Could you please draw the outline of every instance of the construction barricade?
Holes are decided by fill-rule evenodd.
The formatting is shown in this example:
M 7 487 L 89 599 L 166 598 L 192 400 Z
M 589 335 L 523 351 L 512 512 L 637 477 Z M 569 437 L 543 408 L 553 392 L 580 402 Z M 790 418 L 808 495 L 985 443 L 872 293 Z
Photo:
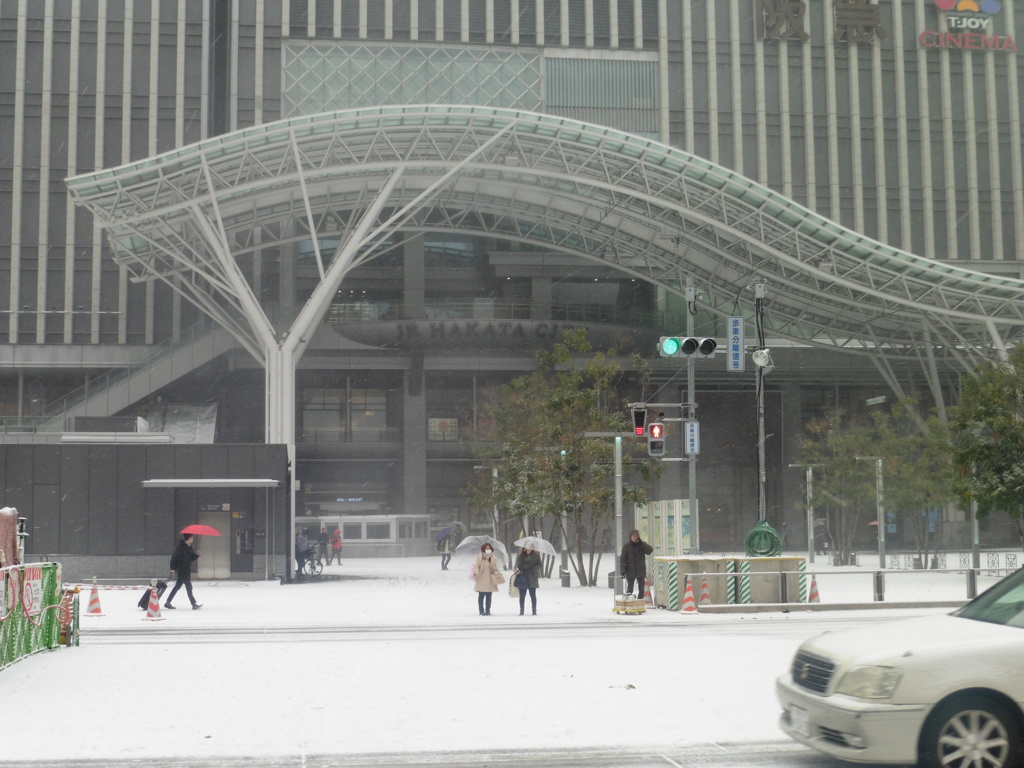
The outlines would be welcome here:
M 656 606 L 673 610 L 682 610 L 686 580 L 690 582 L 698 605 L 720 605 L 758 603 L 793 603 L 807 601 L 808 578 L 805 574 L 806 564 L 803 557 L 744 557 L 722 558 L 696 556 L 690 557 L 675 557 L 655 556 L 653 568 L 654 602 Z
M 64 645 L 78 645 L 79 595 L 77 590 L 65 591 L 61 580 L 61 568 L 59 563 L 35 563 L 10 566 L 0 569 L 2 580 L 0 587 L 0 669 L 30 654 Z
M 689 575 L 727 573 L 731 562 L 728 558 L 657 556 L 653 558 L 653 569 L 654 605 L 671 610 L 681 610 L 685 586 L 683 577 Z M 727 600 L 728 580 L 724 578 L 708 578 L 709 600 L 714 604 L 725 604 Z M 699 591 L 702 585 L 699 576 L 693 588 Z

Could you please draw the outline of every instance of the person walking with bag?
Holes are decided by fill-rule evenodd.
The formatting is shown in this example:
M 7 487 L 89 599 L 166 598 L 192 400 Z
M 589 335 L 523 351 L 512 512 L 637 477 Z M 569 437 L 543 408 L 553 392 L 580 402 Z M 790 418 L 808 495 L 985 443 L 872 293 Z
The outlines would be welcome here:
M 620 575 L 627 579 L 627 594 L 634 594 L 639 598 L 643 597 L 646 578 L 646 555 L 653 553 L 653 546 L 641 540 L 639 530 L 633 529 L 630 534 L 630 539 L 623 547 L 620 560 Z M 634 593 L 634 581 L 637 585 L 637 591 Z
M 537 615 L 537 606 L 536 589 L 538 588 L 542 562 L 540 554 L 527 545 L 521 549 L 516 559 L 515 566 L 515 576 L 512 583 L 519 589 L 519 598 L 520 616 L 524 616 L 526 592 L 529 592 L 532 609 L 532 615 Z
M 175 609 L 171 603 L 180 588 L 184 586 L 193 610 L 201 609 L 202 605 L 197 603 L 193 594 L 191 579 L 191 563 L 199 557 L 199 552 L 193 550 L 191 545 L 193 538 L 192 534 L 185 534 L 178 544 L 170 562 L 171 569 L 176 575 L 177 580 L 164 604 L 165 609 Z
M 497 591 L 500 584 L 504 583 L 504 579 L 493 553 L 493 547 L 488 543 L 484 543 L 481 547 L 481 551 L 474 561 L 472 573 L 474 580 L 474 589 L 478 594 L 478 606 L 480 615 L 491 615 L 492 594 Z

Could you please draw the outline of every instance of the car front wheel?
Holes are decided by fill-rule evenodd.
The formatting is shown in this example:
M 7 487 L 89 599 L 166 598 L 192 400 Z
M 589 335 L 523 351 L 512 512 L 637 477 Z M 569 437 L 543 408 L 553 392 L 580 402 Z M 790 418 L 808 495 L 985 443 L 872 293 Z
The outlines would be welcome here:
M 1021 732 L 1016 719 L 1002 704 L 978 696 L 972 696 L 950 701 L 940 707 L 929 717 L 922 735 L 919 765 L 923 768 L 1019 768 L 1021 752 Z

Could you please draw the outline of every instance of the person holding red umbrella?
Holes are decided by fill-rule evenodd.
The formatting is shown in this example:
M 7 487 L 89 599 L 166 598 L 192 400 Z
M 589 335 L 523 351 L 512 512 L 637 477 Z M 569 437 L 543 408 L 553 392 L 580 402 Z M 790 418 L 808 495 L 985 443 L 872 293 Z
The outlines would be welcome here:
M 170 567 L 177 580 L 163 606 L 167 609 L 175 609 L 171 603 L 180 588 L 184 585 L 193 610 L 201 609 L 202 605 L 197 603 L 193 594 L 191 579 L 191 563 L 199 557 L 199 552 L 192 549 L 193 533 L 184 533 L 183 537 L 179 542 L 170 561 Z

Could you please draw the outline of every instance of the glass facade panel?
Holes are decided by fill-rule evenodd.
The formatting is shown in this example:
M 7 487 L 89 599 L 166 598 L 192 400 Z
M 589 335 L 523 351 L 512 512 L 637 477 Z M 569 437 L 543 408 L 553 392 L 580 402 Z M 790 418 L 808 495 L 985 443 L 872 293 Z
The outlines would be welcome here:
M 283 46 L 284 82 L 281 116 L 285 117 L 366 106 L 427 103 L 480 104 L 536 111 L 542 107 L 540 54 L 509 49 L 470 49 L 448 46 L 389 46 L 317 43 L 287 43 Z
M 375 442 L 382 439 L 386 433 L 387 419 L 387 391 L 382 389 L 352 388 L 350 402 L 346 402 L 346 390 L 342 387 L 309 387 L 302 390 L 301 432 L 304 442 L 365 441 Z
M 351 393 L 351 431 L 353 440 L 367 439 L 378 440 L 386 432 L 387 418 L 387 394 L 386 390 L 370 389 L 353 389 Z
M 545 59 L 545 85 L 546 111 L 553 114 L 602 125 L 637 134 L 654 139 L 658 139 L 659 105 L 659 82 L 657 61 L 652 60 L 602 59 L 550 57 Z

